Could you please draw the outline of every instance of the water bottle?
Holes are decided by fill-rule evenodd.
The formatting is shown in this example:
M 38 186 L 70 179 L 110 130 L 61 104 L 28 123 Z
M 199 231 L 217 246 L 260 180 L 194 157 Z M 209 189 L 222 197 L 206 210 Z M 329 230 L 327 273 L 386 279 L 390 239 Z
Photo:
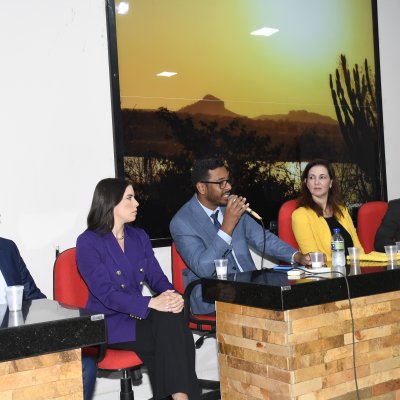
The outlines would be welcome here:
M 344 240 L 340 233 L 340 229 L 336 227 L 333 231 L 334 233 L 332 237 L 331 247 L 332 251 L 332 265 L 333 269 L 340 269 L 344 268 L 346 264 Z

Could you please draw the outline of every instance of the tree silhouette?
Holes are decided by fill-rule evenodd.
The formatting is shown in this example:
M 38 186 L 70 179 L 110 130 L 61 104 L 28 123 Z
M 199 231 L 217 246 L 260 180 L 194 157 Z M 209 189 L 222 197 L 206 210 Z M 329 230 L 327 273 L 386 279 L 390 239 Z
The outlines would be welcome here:
M 366 58 L 363 71 L 356 63 L 351 72 L 348 67 L 345 55 L 341 55 L 339 66 L 336 70 L 334 83 L 332 75 L 330 73 L 330 87 L 333 101 L 340 129 L 352 159 L 356 162 L 365 175 L 364 176 L 372 186 L 372 190 L 364 193 L 364 201 L 371 199 L 377 191 L 380 185 L 378 173 L 379 163 L 377 150 L 379 129 L 377 108 L 375 86 L 371 78 L 372 74 Z
M 250 196 L 249 200 L 254 208 L 267 220 L 275 217 L 283 198 L 292 197 L 295 181 L 290 174 L 278 176 L 273 164 L 285 164 L 278 162 L 282 154 L 283 144 L 273 145 L 268 135 L 259 135 L 256 131 L 252 130 L 238 119 L 229 119 L 225 121 L 209 120 L 200 116 L 194 117 L 172 112 L 164 108 L 158 110 L 158 117 L 166 122 L 173 137 L 178 142 L 182 150 L 178 155 L 168 158 L 174 162 L 173 170 L 170 174 L 176 177 L 181 177 L 181 184 L 185 180 L 184 189 L 189 188 L 193 194 L 193 189 L 190 185 L 188 172 L 196 159 L 218 155 L 227 160 L 232 176 L 235 180 L 234 191 L 236 193 Z

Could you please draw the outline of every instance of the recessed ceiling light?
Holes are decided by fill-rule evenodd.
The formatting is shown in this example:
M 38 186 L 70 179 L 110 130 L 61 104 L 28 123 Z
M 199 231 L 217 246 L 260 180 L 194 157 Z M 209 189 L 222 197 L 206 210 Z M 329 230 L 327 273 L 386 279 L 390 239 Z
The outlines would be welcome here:
M 251 35 L 260 36 L 270 36 L 280 31 L 278 30 L 280 29 L 271 28 L 267 27 L 263 27 L 263 28 L 251 32 Z
M 125 1 L 121 1 L 120 3 L 116 5 L 116 10 L 118 14 L 127 14 L 129 10 L 129 3 Z
M 155 75 L 158 75 L 156 76 L 167 77 L 171 77 L 175 75 L 177 75 L 177 73 L 175 72 L 164 71 Z

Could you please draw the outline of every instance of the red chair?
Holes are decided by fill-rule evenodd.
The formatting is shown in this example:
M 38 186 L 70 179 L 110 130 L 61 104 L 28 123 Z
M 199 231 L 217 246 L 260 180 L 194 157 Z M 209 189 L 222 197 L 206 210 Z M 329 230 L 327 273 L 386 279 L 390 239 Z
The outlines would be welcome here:
M 172 282 L 176 290 L 183 295 L 184 301 L 184 316 L 189 326 L 189 328 L 200 335 L 199 339 L 196 341 L 195 345 L 197 349 L 201 347 L 206 337 L 215 336 L 216 330 L 216 317 L 214 316 L 197 314 L 192 314 L 190 310 L 190 296 L 191 292 L 196 285 L 200 284 L 200 279 L 190 283 L 185 290 L 182 273 L 187 267 L 177 250 L 174 241 L 171 246 L 172 268 Z M 212 390 L 201 395 L 203 400 L 214 400 L 221 398 L 220 391 L 220 385 L 219 381 L 199 379 L 200 386 L 204 389 Z
M 377 231 L 386 212 L 388 207 L 388 203 L 384 201 L 374 201 L 365 203 L 361 206 L 358 212 L 357 221 L 357 230 L 359 239 L 365 253 L 369 253 L 375 250 L 374 245 L 375 236 Z
M 289 200 L 282 204 L 279 211 L 278 218 L 278 234 L 279 238 L 287 243 L 299 251 L 299 246 L 295 238 L 292 228 L 292 215 L 293 211 L 297 208 L 297 200 Z
M 88 289 L 78 270 L 75 257 L 76 253 L 75 248 L 71 248 L 59 254 L 54 264 L 53 277 L 53 281 L 54 299 L 65 305 L 82 308 L 86 306 L 89 293 Z M 134 400 L 132 388 L 131 375 L 135 382 L 141 380 L 141 372 L 140 367 L 143 363 L 135 352 L 126 350 L 109 349 L 105 346 L 84 348 L 83 353 L 98 357 L 98 368 L 102 370 L 122 372 L 120 400 Z

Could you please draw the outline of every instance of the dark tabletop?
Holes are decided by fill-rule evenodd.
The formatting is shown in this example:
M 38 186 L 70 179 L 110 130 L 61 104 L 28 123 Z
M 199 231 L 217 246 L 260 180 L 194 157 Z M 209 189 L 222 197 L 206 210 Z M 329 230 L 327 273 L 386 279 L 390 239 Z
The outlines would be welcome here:
M 41 299 L 23 303 L 22 311 L 10 312 L 6 305 L 0 305 L 0 362 L 5 361 L 67 350 L 99 344 L 106 342 L 106 333 L 104 317 L 102 314 L 96 315 L 90 315 L 77 308 L 65 307 L 56 301 L 47 299 Z
M 260 270 L 248 272 L 229 274 L 227 280 L 220 280 L 216 278 L 201 278 L 203 298 L 207 301 L 220 301 L 243 305 L 280 311 L 343 300 L 348 298 L 348 288 L 352 299 L 353 298 L 400 290 L 400 269 L 394 269 L 385 265 L 378 265 L 373 267 L 362 267 L 357 275 L 353 275 L 354 271 L 346 267 L 347 286 L 345 277 L 335 273 L 327 273 L 301 279 L 289 279 L 286 270 Z

